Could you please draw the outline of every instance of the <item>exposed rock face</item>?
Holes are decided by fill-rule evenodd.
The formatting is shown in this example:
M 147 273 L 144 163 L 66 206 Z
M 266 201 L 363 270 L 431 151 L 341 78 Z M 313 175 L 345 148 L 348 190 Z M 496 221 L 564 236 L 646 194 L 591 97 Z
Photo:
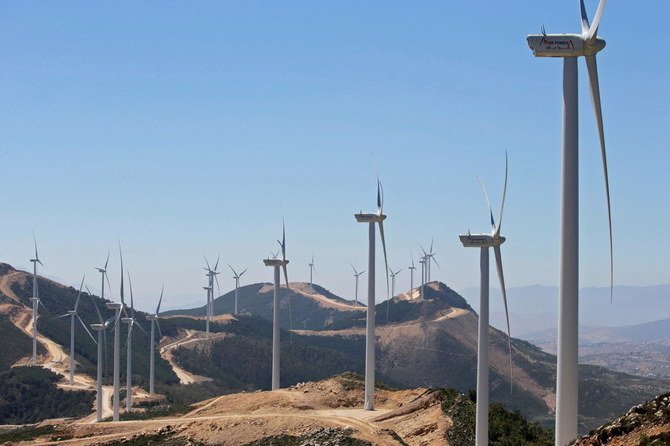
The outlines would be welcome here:
M 646 403 L 632 407 L 626 414 L 592 432 L 592 433 L 573 442 L 573 446 L 598 446 L 605 445 L 638 446 L 665 445 L 670 444 L 670 393 L 666 393 Z

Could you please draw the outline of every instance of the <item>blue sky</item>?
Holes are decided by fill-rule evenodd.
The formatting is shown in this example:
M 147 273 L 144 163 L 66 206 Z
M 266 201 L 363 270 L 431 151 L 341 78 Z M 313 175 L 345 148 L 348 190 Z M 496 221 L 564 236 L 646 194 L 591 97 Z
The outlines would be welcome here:
M 277 2 L 3 2 L 0 6 L 0 159 L 4 209 L 0 221 L 0 260 L 27 268 L 34 229 L 48 275 L 76 285 L 85 272 L 92 287 L 99 282 L 94 270 L 121 238 L 141 307 L 148 308 L 165 281 L 168 306 L 189 302 L 201 294 L 203 253 L 249 269 L 245 282 L 271 280 L 260 260 L 276 247 L 283 215 L 286 219 L 290 280 L 306 280 L 312 250 L 316 252 L 317 282 L 337 293 L 349 296 L 354 289 L 349 264 L 366 267 L 366 229 L 354 221 L 353 212 L 375 209 L 375 169 L 379 170 L 386 191 L 387 233 L 391 267 L 407 268 L 411 253 L 434 237 L 441 268 L 432 274 L 457 290 L 478 284 L 478 254 L 459 245 L 458 233 L 487 230 L 486 207 L 475 175 L 485 179 L 495 207 L 499 206 L 505 149 L 510 157 L 510 185 L 503 231 L 508 238 L 503 252 L 508 285 L 557 284 L 561 117 L 561 61 L 533 58 L 524 38 L 544 25 L 548 32 L 578 32 L 578 1 L 548 2 L 525 0 L 513 2 Z M 667 260 L 670 247 L 667 167 L 670 162 L 666 132 L 670 110 L 670 66 L 665 55 L 667 2 L 655 0 L 641 8 L 634 2 L 609 2 L 599 34 L 609 43 L 599 60 L 613 199 L 617 284 L 645 285 L 670 282 Z M 581 187 L 581 285 L 605 286 L 609 279 L 604 186 L 583 61 L 580 65 Z M 400 290 L 409 286 L 406 269 L 398 278 Z M 117 255 L 110 273 L 117 289 Z M 223 274 L 222 289 L 233 286 L 229 274 Z M 586 3 L 593 16 L 595 0 Z

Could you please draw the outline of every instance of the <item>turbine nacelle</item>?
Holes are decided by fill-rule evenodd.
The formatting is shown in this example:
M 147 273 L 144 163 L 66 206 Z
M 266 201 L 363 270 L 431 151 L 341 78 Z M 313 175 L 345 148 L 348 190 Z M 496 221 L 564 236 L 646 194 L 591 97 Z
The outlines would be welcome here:
M 289 260 L 277 259 L 271 258 L 273 259 L 264 259 L 263 261 L 266 267 L 267 266 L 286 266 L 289 262 Z
M 464 247 L 484 248 L 488 248 L 502 245 L 506 240 L 506 238 L 501 236 L 495 236 L 488 234 L 469 234 L 465 235 L 460 235 L 459 237 Z
M 387 217 L 386 215 L 380 214 L 369 214 L 357 213 L 359 214 L 355 214 L 355 219 L 356 217 L 357 222 L 364 223 L 376 223 L 384 221 Z
M 529 35 L 527 38 L 528 46 L 532 50 L 535 57 L 569 57 L 592 56 L 596 54 L 606 47 L 606 42 L 602 39 L 597 37 L 590 40 L 585 39 L 582 35 L 576 34 L 540 34 L 538 35 Z

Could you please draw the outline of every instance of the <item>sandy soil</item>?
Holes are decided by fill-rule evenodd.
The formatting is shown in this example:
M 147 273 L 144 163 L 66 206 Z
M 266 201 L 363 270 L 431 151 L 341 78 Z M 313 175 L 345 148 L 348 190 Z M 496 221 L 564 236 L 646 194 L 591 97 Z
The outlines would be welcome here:
M 360 385 L 351 386 L 351 381 L 334 378 L 325 381 L 299 384 L 291 388 L 272 392 L 258 392 L 227 395 L 202 402 L 192 411 L 180 417 L 137 421 L 113 422 L 91 425 L 73 423 L 62 425 L 74 438 L 57 444 L 88 445 L 113 440 L 119 440 L 139 434 L 156 433 L 167 429 L 181 436 L 211 444 L 240 445 L 268 436 L 281 434 L 301 435 L 323 428 L 345 428 L 350 430 L 354 436 L 380 446 L 397 446 L 401 444 L 392 434 L 392 430 L 411 446 L 446 446 L 445 433 L 450 425 L 450 420 L 442 414 L 439 400 L 424 389 L 397 391 L 378 390 L 376 396 L 376 411 L 361 410 L 363 391 Z M 57 443 L 44 439 L 29 443 L 45 445 Z

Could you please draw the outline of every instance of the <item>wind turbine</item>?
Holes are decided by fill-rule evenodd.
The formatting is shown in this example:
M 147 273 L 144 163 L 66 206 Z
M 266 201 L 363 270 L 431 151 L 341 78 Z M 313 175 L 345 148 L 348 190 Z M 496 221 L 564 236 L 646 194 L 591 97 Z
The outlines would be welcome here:
M 431 239 L 431 244 L 429 250 L 427 254 L 428 260 L 427 276 L 428 282 L 431 282 L 431 263 L 435 263 L 439 269 L 439 265 L 434 256 L 438 253 L 433 251 L 433 239 Z
M 120 331 L 121 311 L 125 313 L 124 292 L 124 279 L 123 260 L 120 242 L 119 243 L 119 248 L 121 271 L 120 294 L 121 302 L 107 302 L 106 304 L 107 308 L 115 312 L 114 319 L 114 348 L 113 361 L 114 365 L 113 370 L 113 421 L 119 421 L 120 403 L 119 399 L 120 397 Z
M 414 261 L 413 256 L 412 255 L 411 266 L 408 267 L 409 271 L 410 269 L 410 290 L 414 290 L 413 283 L 414 272 L 416 269 Z
M 207 267 L 205 269 L 207 272 L 206 276 L 208 277 L 208 286 L 203 288 L 207 290 L 206 320 L 206 333 L 209 334 L 210 330 L 210 322 L 213 316 L 214 284 L 215 279 L 218 288 L 218 279 L 216 276 L 220 273 L 217 271 L 218 267 L 220 256 L 218 257 L 215 265 L 213 269 L 210 266 L 205 256 L 203 256 L 205 259 Z
M 282 224 L 282 241 L 277 240 L 281 248 L 282 258 L 278 259 L 276 254 L 273 258 L 268 258 L 263 260 L 265 266 L 270 266 L 274 268 L 274 285 L 273 308 L 273 327 L 272 350 L 272 390 L 278 390 L 280 387 L 280 299 L 280 268 L 283 269 L 287 291 L 287 297 L 289 305 L 289 312 L 291 329 L 292 331 L 292 319 L 290 305 L 290 292 L 287 271 L 287 265 L 290 261 L 286 259 L 285 228 L 284 222 Z
M 391 297 L 394 297 L 395 295 L 395 279 L 398 274 L 403 270 L 401 269 L 395 272 L 394 273 L 391 269 L 390 277 L 391 275 Z
M 70 363 L 69 384 L 74 386 L 74 375 L 76 364 L 74 356 L 75 344 L 75 319 L 79 320 L 81 324 L 95 344 L 95 339 L 88 329 L 83 321 L 80 317 L 77 312 L 81 296 L 82 289 L 84 285 L 85 275 L 82 279 L 75 304 L 73 309 L 57 318 L 69 317 L 71 318 L 70 335 Z
M 426 274 L 426 261 L 427 263 L 426 257 L 422 257 L 420 261 L 419 262 L 421 265 L 421 281 L 420 292 L 420 296 L 423 300 L 424 294 L 424 290 Z
M 34 233 L 33 234 L 35 251 L 35 257 L 29 260 L 33 263 L 33 291 L 31 300 L 32 304 L 33 327 L 32 363 L 33 366 L 37 365 L 37 321 L 39 317 L 39 306 L 41 302 L 39 298 L 39 294 L 37 278 L 37 264 L 44 266 L 42 262 L 40 261 L 37 248 L 36 239 Z
M 389 284 L 389 273 L 383 223 L 387 216 L 383 214 L 383 189 L 378 176 L 377 179 L 377 212 L 365 214 L 361 212 L 355 215 L 356 221 L 360 223 L 367 223 L 369 228 L 368 296 L 368 300 L 366 324 L 366 352 L 365 375 L 365 387 L 364 410 L 374 410 L 375 356 L 375 223 L 379 224 L 379 230 L 381 238 L 384 255 L 387 291 L 387 300 L 388 302 Z
M 359 277 L 366 272 L 365 270 L 358 272 L 352 264 L 351 266 L 354 272 L 355 280 L 355 306 L 358 306 L 358 293 Z
M 579 227 L 578 123 L 578 57 L 585 56 L 589 76 L 591 96 L 595 113 L 605 182 L 609 229 L 610 265 L 610 298 L 613 292 L 613 243 L 611 209 L 606 151 L 596 54 L 606 46 L 605 41 L 597 36 L 598 30 L 607 0 L 600 0 L 593 22 L 589 23 L 584 1 L 580 0 L 581 24 L 581 34 L 528 35 L 527 42 L 535 57 L 563 57 L 563 132 L 560 267 L 556 403 L 556 446 L 564 446 L 578 435 L 578 311 L 579 245 L 578 241 Z
M 158 328 L 159 335 L 160 335 L 162 339 L 162 334 L 158 320 L 159 316 L 160 308 L 162 301 L 164 290 L 164 284 L 161 288 L 160 298 L 157 305 L 155 313 L 152 315 L 148 315 L 147 318 L 151 322 L 150 335 L 150 376 L 149 380 L 150 388 L 150 395 L 154 395 L 154 384 L 155 346 L 155 327 Z
M 92 329 L 98 332 L 97 351 L 97 358 L 96 393 L 96 421 L 98 422 L 102 421 L 102 404 L 103 394 L 102 390 L 103 352 L 103 343 L 106 347 L 105 337 L 106 329 L 113 318 L 108 321 L 105 321 L 89 289 L 87 287 L 87 291 L 91 299 L 97 314 L 99 323 L 90 325 Z M 106 353 L 104 356 L 106 362 Z
M 126 354 L 127 352 L 126 364 L 127 368 L 126 373 L 126 411 L 128 414 L 131 410 L 132 404 L 132 334 L 134 326 L 136 325 L 146 334 L 144 329 L 135 318 L 133 295 L 130 273 L 128 272 L 129 287 L 131 300 L 130 313 L 130 317 L 122 318 L 122 322 L 127 323 L 128 324 L 128 328 L 126 344 Z
M 478 339 L 477 390 L 476 399 L 476 433 L 475 446 L 488 446 L 489 414 L 489 281 L 489 249 L 494 248 L 497 271 L 501 287 L 506 316 L 510 367 L 510 384 L 512 380 L 512 360 L 511 339 L 509 317 L 505 283 L 504 278 L 500 247 L 506 240 L 500 233 L 506 195 L 507 183 L 507 158 L 506 156 L 505 171 L 505 182 L 499 219 L 496 225 L 484 184 L 480 180 L 489 209 L 492 232 L 488 234 L 473 234 L 461 235 L 460 239 L 464 247 L 480 248 L 480 307 Z
M 315 271 L 314 257 L 314 253 L 313 251 L 311 261 L 308 265 L 310 270 L 310 289 L 312 293 L 314 293 L 313 282 L 313 274 Z
M 111 294 L 111 286 L 107 272 L 107 269 L 110 255 L 109 251 L 105 262 L 104 267 L 94 267 L 101 275 L 101 293 L 100 297 L 104 302 L 105 290 L 104 292 L 105 286 L 105 280 L 109 288 Z M 107 345 L 105 341 L 105 375 L 107 375 L 107 364 L 106 359 L 107 355 L 106 351 Z M 87 291 L 91 294 L 87 287 Z M 106 339 L 106 333 L 105 336 Z
M 237 315 L 238 313 L 238 293 L 239 283 L 241 276 L 245 273 L 247 269 L 246 269 L 239 274 L 237 273 L 233 267 L 229 264 L 228 263 L 229 268 L 230 268 L 234 275 L 233 277 L 235 281 L 235 301 L 234 314 Z

